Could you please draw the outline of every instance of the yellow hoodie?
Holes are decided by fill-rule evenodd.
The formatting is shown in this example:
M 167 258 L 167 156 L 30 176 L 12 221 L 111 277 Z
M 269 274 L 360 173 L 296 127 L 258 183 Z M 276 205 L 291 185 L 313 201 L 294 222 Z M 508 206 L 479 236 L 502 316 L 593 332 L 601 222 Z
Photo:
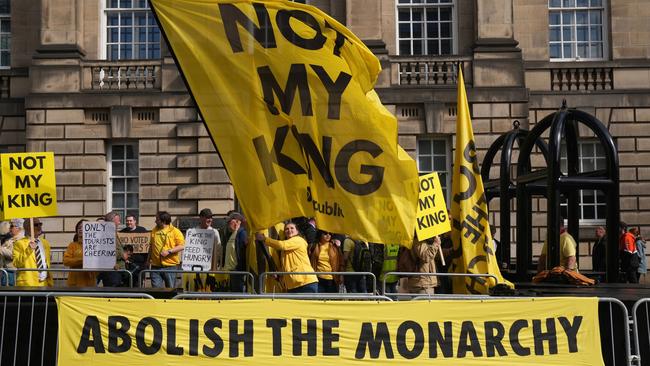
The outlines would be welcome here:
M 311 266 L 307 251 L 308 245 L 306 241 L 301 236 L 295 236 L 286 240 L 277 240 L 266 237 L 265 244 L 277 250 L 281 250 L 280 260 L 281 264 L 281 271 L 286 272 L 315 272 Z M 285 275 L 283 278 L 287 290 L 289 290 L 313 283 L 318 282 L 316 275 Z

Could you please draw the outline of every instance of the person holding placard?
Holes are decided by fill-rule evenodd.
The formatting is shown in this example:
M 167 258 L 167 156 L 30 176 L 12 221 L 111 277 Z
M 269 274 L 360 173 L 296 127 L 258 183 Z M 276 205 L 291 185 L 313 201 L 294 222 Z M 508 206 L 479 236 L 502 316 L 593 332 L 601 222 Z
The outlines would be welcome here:
M 97 277 L 97 281 L 102 283 L 104 287 L 119 287 L 123 285 L 125 281 L 122 273 L 112 271 L 114 272 L 100 272 Z M 116 252 L 116 263 L 113 269 L 116 270 L 121 270 L 125 269 L 125 257 L 122 245 L 115 239 Z M 105 222 L 113 223 L 116 232 L 121 223 L 121 217 L 115 210 L 107 213 L 104 217 Z
M 16 281 L 16 286 L 33 286 L 38 287 L 53 286 L 53 280 L 50 272 L 46 270 L 50 268 L 50 244 L 45 238 L 39 238 L 42 232 L 42 222 L 37 218 L 33 218 L 33 225 L 34 229 L 33 234 L 30 228 L 30 220 L 28 217 L 24 222 L 25 237 L 19 240 L 14 244 L 13 253 L 13 260 L 14 266 L 18 269 L 40 269 L 43 271 L 21 271 L 17 272 Z
M 10 222 L 9 233 L 10 237 L 4 241 L 0 247 L 0 262 L 2 262 L 2 266 L 8 273 L 8 278 L 5 279 L 3 274 L 1 285 L 15 286 L 15 266 L 13 263 L 13 249 L 16 241 L 24 237 L 23 227 L 24 223 L 24 219 L 18 219 L 12 219 Z
M 152 287 L 159 288 L 167 287 L 169 288 L 174 287 L 176 278 L 176 273 L 172 272 L 166 273 L 160 271 L 172 271 L 177 270 L 180 263 L 180 258 L 179 254 L 184 248 L 184 237 L 180 230 L 171 225 L 171 215 L 165 211 L 159 211 L 156 215 L 155 222 L 156 226 L 151 233 L 149 258 L 148 259 L 152 270 L 158 270 L 151 273 L 151 277 Z
M 63 257 L 63 265 L 74 269 L 79 269 L 83 268 L 83 223 L 88 220 L 82 219 L 76 225 L 73 240 L 68 246 Z M 70 272 L 68 275 L 67 286 L 72 287 L 94 287 L 96 284 L 96 272 Z
M 127 264 L 127 269 L 132 271 L 132 275 L 134 280 L 134 284 L 137 285 L 139 277 L 141 270 L 145 268 L 145 263 L 147 259 L 147 253 L 139 252 L 134 252 L 129 256 L 130 265 Z M 141 226 L 137 225 L 137 219 L 133 214 L 128 214 L 125 218 L 126 227 L 121 230 L 120 229 L 120 233 L 133 234 L 141 234 L 148 233 L 147 229 Z

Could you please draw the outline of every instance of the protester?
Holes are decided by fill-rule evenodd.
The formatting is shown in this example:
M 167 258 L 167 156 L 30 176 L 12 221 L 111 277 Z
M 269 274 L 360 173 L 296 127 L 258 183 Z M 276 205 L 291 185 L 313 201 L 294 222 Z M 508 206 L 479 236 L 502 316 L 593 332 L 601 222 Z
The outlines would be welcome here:
M 372 262 L 368 243 L 361 241 L 356 241 L 349 237 L 345 237 L 343 244 L 343 256 L 342 271 L 347 272 L 370 272 L 372 269 Z M 367 293 L 366 275 L 345 275 L 344 280 L 345 288 L 348 293 Z
M 436 273 L 436 257 L 440 249 L 441 239 L 437 236 L 422 242 L 418 242 L 414 243 L 411 249 L 411 255 L 414 257 L 416 265 L 416 272 L 423 273 Z M 433 295 L 438 284 L 436 276 L 408 276 L 407 286 L 410 293 Z
M 634 228 L 630 229 L 630 231 L 636 238 L 635 242 L 637 251 L 637 255 L 639 260 L 639 266 L 637 270 L 637 282 L 639 282 L 640 276 L 646 274 L 647 272 L 646 246 L 646 243 L 641 234 L 639 226 Z
M 317 234 L 318 242 L 313 248 L 310 255 L 310 260 L 312 268 L 317 272 L 336 272 L 340 266 L 341 256 L 338 247 L 331 242 L 332 233 L 318 229 Z M 324 274 L 318 274 L 318 293 L 338 293 L 338 288 L 342 278 L 338 275 Z
M 440 235 L 441 245 L 441 252 L 443 257 L 452 259 L 453 247 L 453 243 L 451 237 L 451 231 Z M 447 276 L 441 276 L 438 281 L 437 293 L 446 294 L 453 294 L 452 286 L 451 277 Z M 437 271 L 441 273 L 447 273 L 450 265 L 452 261 L 447 259 L 443 265 L 442 263 L 437 267 Z M 451 217 L 448 210 L 448 217 Z
M 316 222 L 314 218 L 309 218 L 301 229 L 302 234 L 304 238 L 307 242 L 309 247 L 310 253 L 314 247 L 318 244 L 319 240 L 317 229 Z
M 3 221 L 1 222 L 0 223 L 0 244 L 12 237 L 11 236 L 10 229 L 12 224 L 8 221 Z
M 124 278 L 122 273 L 118 272 L 117 271 L 125 269 L 125 257 L 122 246 L 116 238 L 115 242 L 116 248 L 116 263 L 113 268 L 115 271 L 108 271 L 100 272 L 97 276 L 97 283 L 101 282 L 104 287 L 118 287 L 123 285 Z M 110 211 L 104 217 L 104 222 L 112 222 L 115 226 L 116 232 L 117 234 L 117 229 L 121 224 L 121 216 L 115 211 Z
M 593 245 L 592 250 L 592 263 L 593 271 L 598 272 L 606 272 L 606 248 L 607 244 L 606 231 L 604 227 L 598 226 L 595 230 L 596 239 Z M 604 274 L 598 274 L 598 278 L 602 281 L 605 277 Z
M 237 212 L 231 212 L 227 218 L 227 237 L 225 250 L 223 250 L 224 259 L 223 260 L 223 271 L 246 271 L 246 247 L 248 239 L 247 232 L 243 226 L 244 216 Z M 233 292 L 245 292 L 245 275 L 237 274 L 230 274 L 230 290 Z
M 380 276 L 378 278 L 381 283 L 385 283 L 385 288 L 384 293 L 397 293 L 397 286 L 399 279 L 399 277 L 395 275 L 388 275 L 389 272 L 393 272 L 397 271 L 397 261 L 400 247 L 399 244 L 385 244 L 383 246 L 384 254 Z
M 63 257 L 63 265 L 73 269 L 83 269 L 83 223 L 88 220 L 82 219 L 76 225 L 73 240 L 68 246 Z M 69 272 L 67 280 L 67 286 L 72 287 L 90 287 L 96 285 L 96 272 Z
M 627 224 L 621 221 L 620 224 L 621 235 L 619 241 L 619 246 L 621 270 L 623 274 L 623 282 L 638 283 L 638 279 L 637 275 L 640 261 L 637 253 L 636 242 L 636 238 L 631 232 L 627 231 Z
M 566 268 L 564 269 L 577 271 L 576 252 L 577 245 L 573 237 L 569 234 L 564 225 L 564 220 L 560 220 L 560 239 L 559 243 L 560 249 L 560 266 Z M 547 268 L 546 267 L 547 245 L 548 243 L 544 242 L 538 264 L 538 273 Z
M 33 218 L 34 233 L 30 231 L 30 219 L 25 219 L 24 224 L 25 237 L 18 240 L 14 243 L 13 254 L 13 264 L 18 269 L 38 269 L 42 271 L 18 271 L 16 277 L 16 286 L 36 286 L 40 287 L 53 286 L 53 280 L 50 272 L 46 270 L 50 268 L 50 243 L 44 238 L 39 238 L 42 232 L 42 222 L 37 218 Z
M 175 286 L 176 278 L 176 272 L 171 272 L 164 273 L 164 271 L 175 271 L 179 269 L 180 259 L 179 253 L 184 249 L 184 237 L 180 230 L 175 227 L 171 224 L 171 215 L 165 211 L 158 211 L 155 218 L 156 227 L 151 231 L 150 248 L 148 259 L 152 269 L 151 276 L 152 287 L 157 288 L 171 288 Z
M 195 228 L 206 230 L 212 230 L 214 233 L 214 240 L 212 244 L 212 262 L 210 270 L 216 271 L 221 269 L 222 265 L 220 262 L 222 255 L 223 249 L 220 237 L 219 231 L 212 227 L 213 221 L 213 213 L 209 208 L 205 208 L 200 211 L 199 216 L 199 225 Z
M 24 237 L 23 226 L 24 220 L 19 218 L 10 220 L 9 233 L 10 237 L 3 241 L 0 247 L 0 267 L 7 271 L 8 278 L 5 278 L 3 273 L 1 282 L 3 287 L 6 285 L 11 286 L 15 286 L 15 266 L 13 263 L 13 249 L 16 241 Z
M 258 233 L 255 240 L 263 240 L 265 245 L 282 251 L 280 255 L 282 265 L 281 272 L 312 272 L 314 271 L 310 264 L 309 257 L 307 252 L 308 244 L 299 234 L 297 227 L 294 223 L 290 222 L 285 225 L 284 231 L 286 240 L 277 240 L 266 237 L 263 233 Z M 293 274 L 283 276 L 284 283 L 289 293 L 318 293 L 318 278 L 312 274 Z
M 125 262 L 126 269 L 130 271 L 135 284 L 139 285 L 139 276 L 141 271 L 145 268 L 145 264 L 147 259 L 147 253 L 133 253 L 133 252 L 129 255 L 129 263 L 126 263 L 126 257 Z M 141 226 L 137 225 L 137 218 L 133 215 L 130 214 L 125 217 L 125 222 L 126 226 L 119 233 L 148 233 L 147 229 Z M 125 258 L 127 255 L 125 249 Z

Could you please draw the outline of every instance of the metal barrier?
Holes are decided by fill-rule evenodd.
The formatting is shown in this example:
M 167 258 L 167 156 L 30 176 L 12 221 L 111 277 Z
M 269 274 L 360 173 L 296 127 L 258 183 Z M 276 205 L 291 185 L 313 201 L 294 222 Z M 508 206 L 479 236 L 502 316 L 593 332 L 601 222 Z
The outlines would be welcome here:
M 40 271 L 55 273 L 85 272 L 91 273 L 112 272 L 127 274 L 129 287 L 133 287 L 133 277 L 131 272 L 125 269 L 121 269 L 117 270 L 113 269 L 89 269 L 55 268 L 39 269 L 29 268 L 16 268 L 15 271 L 17 276 L 19 272 L 42 272 Z
M 62 292 L 33 292 L 14 291 L 10 292 L 0 292 L 0 303 L 2 307 L 2 312 L 0 320 L 0 366 L 20 366 L 45 365 L 52 366 L 56 365 L 56 360 L 58 340 L 58 311 L 55 302 L 49 300 L 54 297 L 71 296 L 104 297 L 113 298 L 118 297 L 154 299 L 150 295 L 139 293 L 106 293 L 96 292 L 92 293 Z M 29 324 L 24 326 L 25 321 Z
M 254 284 L 254 278 L 251 272 L 243 271 L 198 271 L 176 270 L 148 269 L 145 269 L 140 272 L 138 286 L 142 287 L 145 280 L 146 274 L 155 273 L 160 273 L 189 274 L 214 274 L 235 275 L 239 275 L 247 277 L 247 280 L 251 281 L 246 283 Z M 176 281 L 178 281 L 178 276 L 176 276 Z
M 458 277 L 481 278 L 493 278 L 498 285 L 498 278 L 493 274 L 479 274 L 457 273 L 432 273 L 410 272 L 387 272 L 384 276 L 382 283 L 382 294 L 391 296 L 412 297 L 422 296 L 422 294 L 404 293 L 386 293 L 386 277 L 393 275 L 393 276 L 404 277 L 416 276 L 437 277 Z M 438 295 L 434 295 L 437 297 Z
M 176 295 L 173 299 L 290 299 L 313 300 L 361 300 L 394 301 L 387 296 L 364 294 L 349 294 L 335 293 L 325 294 L 321 293 L 313 294 L 308 294 L 302 293 L 298 294 L 276 293 L 254 294 L 230 293 L 188 293 Z
M 634 327 L 634 350 L 633 348 L 634 355 L 637 359 L 637 365 L 643 365 L 643 361 L 647 365 L 650 361 L 650 298 L 644 298 L 637 301 L 632 308 L 632 316 Z
M 259 277 L 260 293 L 262 294 L 266 293 L 264 289 L 265 288 L 264 284 L 267 276 L 284 275 L 330 275 L 353 276 L 370 276 L 372 280 L 372 292 L 367 292 L 366 294 L 377 294 L 376 276 L 371 272 L 262 272 Z

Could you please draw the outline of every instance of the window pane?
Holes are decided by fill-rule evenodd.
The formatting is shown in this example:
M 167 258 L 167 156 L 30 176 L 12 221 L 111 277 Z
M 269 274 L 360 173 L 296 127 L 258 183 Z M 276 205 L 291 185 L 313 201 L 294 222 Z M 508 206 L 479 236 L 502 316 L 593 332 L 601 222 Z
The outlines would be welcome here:
M 563 41 L 565 42 L 569 41 L 574 40 L 574 38 L 573 27 L 563 27 Z
M 422 24 L 413 24 L 413 38 L 421 38 L 423 37 L 422 30 Z
M 549 15 L 549 24 L 552 25 L 560 25 L 560 17 L 561 17 L 559 12 L 550 12 Z
M 139 187 L 138 178 L 127 178 L 126 181 L 126 191 L 131 192 L 137 192 L 139 191 Z
M 3 18 L 3 20 L 0 24 L 0 31 L 3 32 L 7 33 L 11 32 L 11 22 L 8 20 L 4 20 Z
M 561 58 L 561 51 L 560 44 L 551 44 L 550 47 L 550 57 L 553 58 Z
M 427 154 L 431 154 L 431 142 L 432 141 L 423 139 L 418 141 L 418 152 L 420 155 Z
M 561 41 L 561 35 L 560 28 L 556 27 L 550 29 L 549 38 L 550 41 L 553 42 Z
M 439 38 L 439 36 L 438 23 L 429 22 L 428 24 L 427 22 L 427 37 L 430 38 Z
M 577 56 L 581 58 L 587 58 L 589 57 L 587 51 L 588 53 L 588 44 L 586 43 L 578 43 L 577 46 Z
M 137 157 L 135 151 L 135 147 L 132 145 L 127 145 L 125 146 L 126 152 L 126 159 L 136 159 Z
M 402 38 L 410 38 L 411 36 L 411 32 L 410 25 L 406 23 L 400 23 L 399 26 L 399 37 Z
M 438 21 L 439 19 L 438 14 L 438 10 L 437 8 L 433 8 L 431 9 L 427 9 L 426 14 L 426 20 L 429 21 Z
M 434 165 L 433 169 L 437 171 L 444 170 L 446 169 L 446 157 L 444 156 L 435 156 L 434 159 Z
M 439 141 L 435 141 L 433 145 L 434 149 L 434 154 L 439 155 L 446 155 L 447 151 L 446 150 L 446 143 L 443 141 L 445 140 L 437 140 Z
M 433 170 L 432 161 L 432 157 L 422 156 L 420 157 L 419 158 L 419 170 L 422 171 L 431 171 Z
M 446 7 L 444 8 L 440 8 L 440 20 L 443 21 L 451 21 L 452 19 L 452 10 L 450 7 Z
M 588 24 L 588 13 L 585 11 L 577 11 L 576 14 L 576 24 Z
M 591 27 L 590 30 L 590 40 L 593 41 L 600 41 L 602 40 L 601 33 L 601 27 Z
M 576 5 L 578 7 L 589 7 L 589 0 L 577 0 Z
M 575 5 L 575 0 L 563 0 L 563 6 L 566 7 L 574 7 Z
M 408 9 L 400 9 L 398 12 L 398 21 L 409 21 L 410 19 L 410 10 Z
M 441 23 L 440 26 L 440 31 L 441 37 L 446 38 L 450 38 L 452 34 L 451 27 L 451 23 Z
M 563 12 L 562 15 L 562 24 L 569 25 L 574 23 L 574 13 L 572 12 Z
M 138 207 L 139 205 L 138 194 L 127 194 L 127 206 L 125 207 Z
M 401 40 L 399 43 L 400 54 L 403 55 L 411 55 L 410 41 Z
M 592 25 L 597 24 L 602 24 L 601 13 L 601 11 L 591 11 L 589 12 L 590 22 Z
M 136 161 L 128 161 L 126 164 L 126 175 L 129 176 L 138 176 L 138 162 Z
M 412 54 L 415 55 L 422 55 L 423 53 L 422 45 L 422 41 L 418 40 L 414 40 L 413 43 L 413 49 Z
M 112 206 L 115 208 L 124 208 L 125 206 L 125 198 L 124 194 L 117 194 L 117 193 L 112 195 L 112 201 L 113 199 Z
M 561 7 L 561 0 L 550 0 L 549 3 L 549 7 Z
M 113 191 L 116 192 L 124 192 L 125 190 L 125 180 L 123 179 L 113 179 Z
M 418 21 L 422 21 L 422 9 L 412 9 L 412 20 L 418 22 Z
M 569 44 L 563 46 L 563 58 L 573 58 L 573 50 L 571 45 Z
M 601 7 L 602 5 L 602 0 L 591 0 L 591 6 L 594 7 Z
M 114 176 L 123 176 L 124 174 L 124 163 L 120 161 L 113 161 L 112 164 L 112 170 L 111 174 Z
M 443 40 L 441 41 L 441 45 L 440 54 L 443 55 L 447 55 L 452 53 L 452 45 L 451 40 Z

